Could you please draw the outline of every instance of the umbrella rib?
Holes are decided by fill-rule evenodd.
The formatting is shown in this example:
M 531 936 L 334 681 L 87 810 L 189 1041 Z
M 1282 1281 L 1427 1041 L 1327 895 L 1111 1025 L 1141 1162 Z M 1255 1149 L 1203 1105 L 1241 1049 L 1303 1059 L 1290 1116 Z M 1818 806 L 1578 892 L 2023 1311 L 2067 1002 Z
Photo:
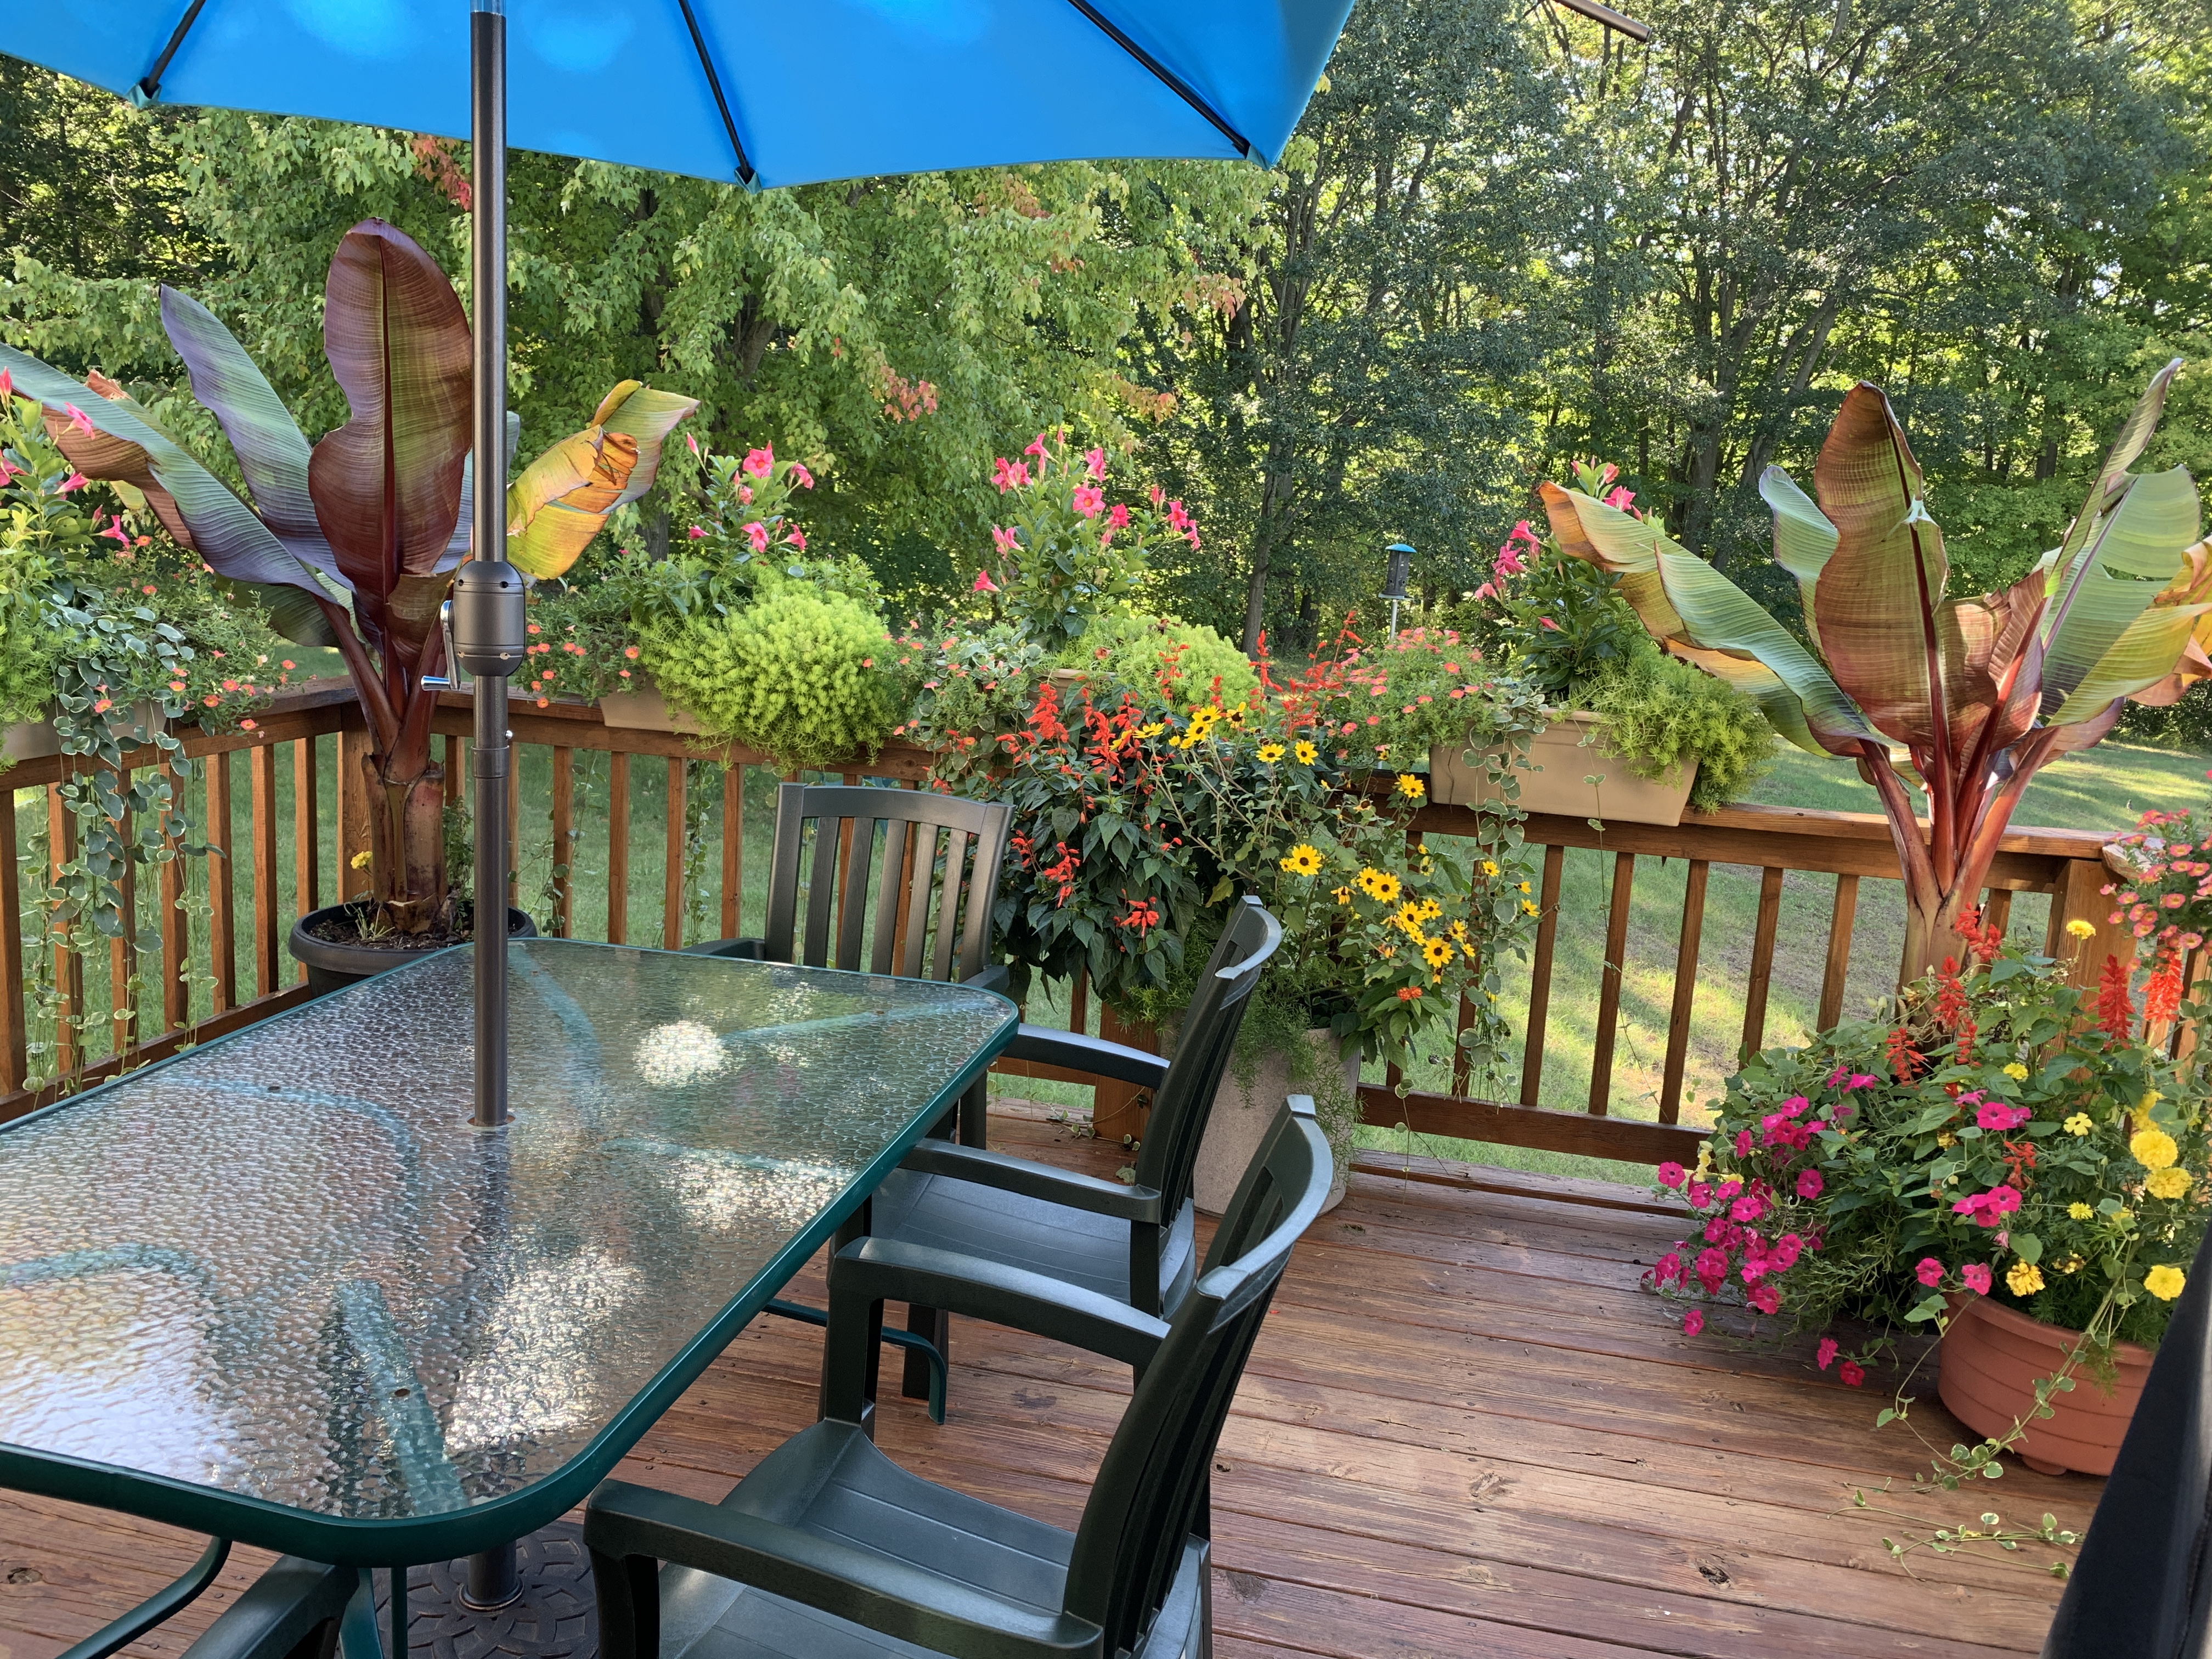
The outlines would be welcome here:
M 1118 46 L 1230 140 L 1243 155 L 1250 158 L 1254 147 L 1190 86 L 1139 46 L 1087 0 L 1070 0 L 1070 3 Z
M 205 0 L 191 0 L 164 47 L 146 75 L 137 82 L 135 89 L 145 101 L 150 102 L 158 96 L 161 80 L 203 9 Z
M 750 186 L 757 174 L 749 161 L 718 74 L 690 0 L 677 0 L 737 161 L 737 173 L 741 183 Z

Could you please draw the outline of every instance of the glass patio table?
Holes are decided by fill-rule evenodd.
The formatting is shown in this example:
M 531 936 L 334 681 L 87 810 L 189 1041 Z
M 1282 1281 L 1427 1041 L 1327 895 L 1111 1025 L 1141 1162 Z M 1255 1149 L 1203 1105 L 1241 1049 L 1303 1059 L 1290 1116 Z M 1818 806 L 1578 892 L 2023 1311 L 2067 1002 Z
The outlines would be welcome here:
M 1017 1010 L 1000 995 L 966 987 L 551 939 L 512 945 L 511 1123 L 494 1132 L 471 1127 L 471 949 L 448 951 L 325 997 L 0 1127 L 0 1485 L 97 1505 L 339 1565 L 395 1566 L 464 1557 L 532 1533 L 575 1504 L 849 1215 L 1013 1036 Z

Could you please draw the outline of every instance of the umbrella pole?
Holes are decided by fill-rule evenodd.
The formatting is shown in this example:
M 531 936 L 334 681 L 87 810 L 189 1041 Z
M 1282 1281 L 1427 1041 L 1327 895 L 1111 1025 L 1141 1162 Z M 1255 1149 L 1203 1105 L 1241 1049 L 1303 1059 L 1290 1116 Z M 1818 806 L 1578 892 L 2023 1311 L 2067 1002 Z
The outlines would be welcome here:
M 473 492 L 471 556 L 455 574 L 453 617 L 455 654 L 475 678 L 471 769 L 475 782 L 476 873 L 474 975 L 476 1029 L 474 1122 L 480 1129 L 496 1130 L 507 1121 L 507 786 L 512 744 L 507 723 L 508 674 L 523 661 L 526 620 L 522 577 L 505 560 L 507 453 L 506 429 L 507 98 L 504 0 L 471 0 L 472 212 Z M 514 1547 L 509 1543 L 469 1558 L 462 1601 L 480 1610 L 507 1606 L 521 1595 Z

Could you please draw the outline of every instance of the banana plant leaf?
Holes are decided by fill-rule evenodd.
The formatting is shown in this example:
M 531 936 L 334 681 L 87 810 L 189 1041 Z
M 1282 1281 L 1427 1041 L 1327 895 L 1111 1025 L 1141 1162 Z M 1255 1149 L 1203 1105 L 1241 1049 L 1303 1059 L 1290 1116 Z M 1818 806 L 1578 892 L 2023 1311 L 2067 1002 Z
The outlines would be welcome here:
M 307 479 L 316 515 L 356 595 L 356 616 L 369 642 L 410 660 L 420 651 L 427 623 L 420 608 L 390 604 L 404 577 L 434 575 L 457 521 L 463 467 L 471 447 L 471 386 L 470 334 L 461 307 L 444 274 L 420 247 L 388 224 L 372 218 L 347 233 L 332 260 L 326 290 L 324 345 L 336 379 L 348 398 L 351 418 L 313 447 Z
M 2197 540 L 2201 510 L 2196 485 L 2185 468 L 2178 466 L 2165 472 L 2132 477 L 2118 488 L 2117 502 L 2100 516 L 2069 566 L 2063 557 L 2051 562 L 2048 580 L 2051 599 L 2044 624 L 2045 653 L 2043 701 L 2045 712 L 2054 711 L 2085 680 L 2181 569 L 2184 552 Z
M 2172 381 L 2184 364 L 2179 356 L 2168 362 L 2154 376 L 2121 428 L 2079 515 L 2075 518 L 2057 553 L 2057 565 L 2063 569 L 2087 540 L 2099 519 L 2114 505 L 2111 498 L 2127 477 L 2128 471 L 2148 443 L 2156 428 Z
M 1820 649 L 1814 593 L 1820 578 L 1838 541 L 1837 528 L 1780 467 L 1769 465 L 1761 475 L 1758 489 L 1774 514 L 1774 557 L 1799 584 L 1802 612 L 1815 649 Z
M 507 558 L 527 575 L 541 579 L 563 575 L 619 506 L 642 495 L 651 486 L 668 432 L 696 406 L 696 399 L 645 389 L 637 381 L 623 381 L 602 401 L 592 425 L 553 447 L 526 467 L 509 487 L 507 496 Z
M 319 592 L 312 570 L 290 551 L 231 489 L 179 447 L 139 405 L 126 398 L 94 395 L 86 386 L 21 352 L 0 344 L 0 361 L 20 392 L 40 402 L 58 446 L 76 469 L 88 477 L 125 482 L 142 490 L 172 533 L 225 578 Z

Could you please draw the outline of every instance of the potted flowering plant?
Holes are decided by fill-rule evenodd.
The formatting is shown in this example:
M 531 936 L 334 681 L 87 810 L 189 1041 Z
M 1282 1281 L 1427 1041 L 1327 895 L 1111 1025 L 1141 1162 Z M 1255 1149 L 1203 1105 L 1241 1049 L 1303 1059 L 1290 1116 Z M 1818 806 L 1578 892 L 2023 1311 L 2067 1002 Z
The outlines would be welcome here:
M 1852 1384 L 1899 1330 L 1940 1331 L 1938 1392 L 1947 1407 L 1986 1440 L 1949 1464 L 1972 1471 L 2011 1449 L 2037 1468 L 2107 1472 L 2212 1205 L 2201 1067 L 2143 1042 L 2125 968 L 2112 962 L 2093 1004 L 2054 962 L 2002 941 L 1968 916 L 1963 950 L 1905 992 L 1895 1025 L 1841 1027 L 1802 1048 L 1767 1050 L 1734 1079 L 1697 1168 L 1662 1165 L 1659 1183 L 1686 1198 L 1698 1231 L 1656 1263 L 1650 1279 L 1662 1293 L 1690 1301 L 1684 1328 L 1696 1334 L 1716 1304 L 1818 1330 L 1843 1317 L 1873 1322 L 1872 1336 L 1823 1335 L 1816 1359 Z
M 2104 848 L 2104 860 L 2117 878 L 2100 890 L 2116 901 L 2110 921 L 2127 925 L 2137 942 L 2137 954 L 2148 956 L 2144 1015 L 2151 1022 L 2171 1021 L 2179 1010 L 2189 960 L 2212 931 L 2212 848 L 2206 844 L 2212 833 L 2191 811 L 2167 812 L 2153 810 L 2142 814 L 2136 830 Z
M 1773 732 L 1751 698 L 1698 669 L 1666 656 L 1649 640 L 1612 574 L 1573 557 L 1523 521 L 1516 525 L 1465 612 L 1468 636 L 1497 667 L 1533 686 L 1550 708 L 1549 723 L 1534 741 L 1528 770 L 1517 776 L 1520 804 L 1527 810 L 1575 817 L 1677 825 L 1686 807 L 1711 811 L 1741 798 L 1771 763 Z M 1493 787 L 1480 774 L 1478 734 L 1446 734 L 1431 753 L 1431 769 L 1439 801 L 1473 804 Z M 1644 517 L 1613 465 L 1578 460 L 1574 469 L 1580 489 L 1639 520 Z

